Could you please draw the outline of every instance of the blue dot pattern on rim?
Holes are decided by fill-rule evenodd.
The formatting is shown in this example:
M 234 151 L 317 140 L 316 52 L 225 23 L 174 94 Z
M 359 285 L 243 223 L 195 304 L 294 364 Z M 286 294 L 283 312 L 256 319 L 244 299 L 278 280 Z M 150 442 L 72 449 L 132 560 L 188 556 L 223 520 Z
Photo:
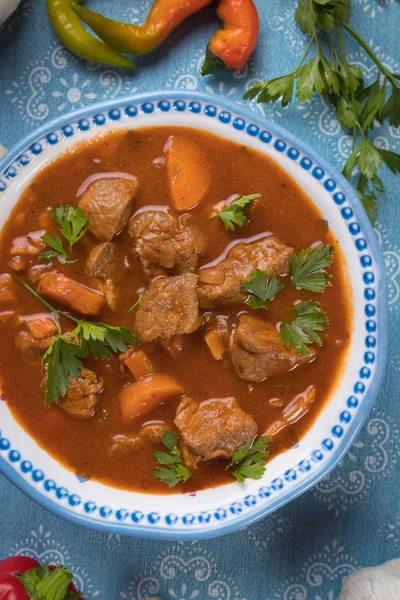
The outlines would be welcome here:
M 216 118 L 223 124 L 246 134 L 251 138 L 257 137 L 264 144 L 272 144 L 278 153 L 286 153 L 291 160 L 299 160 L 300 166 L 322 185 L 332 196 L 333 203 L 339 207 L 342 217 L 346 222 L 352 220 L 348 225 L 349 233 L 356 238 L 355 244 L 358 251 L 364 253 L 367 247 L 366 241 L 362 236 L 360 224 L 354 218 L 354 211 L 346 203 L 346 196 L 337 190 L 337 183 L 308 157 L 303 155 L 300 150 L 273 136 L 269 131 L 262 130 L 256 125 L 232 114 L 228 109 L 219 109 L 217 105 L 202 103 L 198 101 L 188 101 L 170 99 L 157 102 L 145 101 L 139 106 L 128 105 L 122 109 L 118 108 L 111 109 L 106 113 L 96 113 L 90 119 L 86 118 L 69 124 L 49 134 L 24 150 L 23 156 L 10 167 L 14 177 L 39 154 L 65 137 L 72 137 L 75 132 L 87 130 L 92 126 L 101 126 L 110 121 L 117 121 L 125 117 L 129 119 L 141 113 L 148 115 L 171 111 L 199 114 L 203 111 L 207 117 Z M 297 469 L 291 469 L 269 486 L 260 488 L 259 493 L 246 496 L 243 503 L 234 503 L 227 507 L 222 507 L 212 513 L 191 513 L 181 516 L 170 514 L 163 516 L 153 511 L 146 515 L 139 511 L 130 512 L 121 508 L 114 511 L 109 506 L 98 506 L 93 501 L 85 500 L 83 504 L 83 511 L 88 515 L 94 514 L 102 520 L 117 521 L 122 524 L 130 521 L 136 525 L 147 523 L 153 526 L 173 527 L 179 525 L 180 529 L 223 521 L 244 512 L 266 498 L 283 490 L 285 486 L 297 480 L 301 475 L 309 472 L 335 449 L 337 441 L 344 435 L 344 427 L 351 423 L 353 416 L 351 411 L 355 411 L 359 405 L 359 400 L 354 396 L 350 396 L 346 403 L 347 410 L 342 411 L 338 417 L 339 423 L 332 427 L 331 433 L 332 437 L 323 440 L 320 447 L 312 451 L 309 459 L 303 460 L 297 465 Z M 42 488 L 54 498 L 54 493 L 58 500 L 72 509 L 81 509 L 82 501 L 81 495 L 59 486 L 51 479 L 46 479 L 45 474 L 23 458 L 18 450 L 11 449 L 10 441 L 0 433 L 0 452 L 8 451 L 7 460 L 14 464 L 21 462 L 20 471 L 26 477 L 32 479 L 35 484 L 43 484 Z M 354 383 L 354 393 L 360 395 L 365 393 L 366 387 L 364 382 L 371 378 L 371 366 L 375 361 L 375 354 L 372 350 L 376 344 L 376 321 L 371 319 L 376 314 L 376 308 L 370 302 L 375 296 L 373 271 L 366 271 L 363 277 L 366 298 L 365 313 L 368 318 L 365 325 L 367 335 L 365 341 L 364 365 L 359 372 L 360 379 Z M 370 268 L 374 265 L 370 255 L 362 254 L 359 259 L 363 267 Z M 0 178 L 0 193 L 7 188 L 5 180 Z M 85 483 L 86 478 L 76 478 L 81 483 Z

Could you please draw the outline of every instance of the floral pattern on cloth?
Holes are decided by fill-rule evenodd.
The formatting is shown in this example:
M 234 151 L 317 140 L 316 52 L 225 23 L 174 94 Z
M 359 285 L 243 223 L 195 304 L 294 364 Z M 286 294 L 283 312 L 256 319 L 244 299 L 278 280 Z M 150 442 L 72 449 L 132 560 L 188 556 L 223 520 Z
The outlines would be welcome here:
M 104 534 L 77 527 L 41 509 L 0 476 L 0 555 L 27 554 L 43 561 L 66 564 L 73 572 L 86 600 L 140 600 L 153 597 L 169 600 L 337 600 L 344 576 L 361 567 L 386 561 L 399 556 L 400 538 L 399 490 L 400 486 L 399 451 L 400 396 L 398 383 L 400 368 L 400 245 L 398 183 L 387 169 L 383 176 L 386 193 L 379 201 L 378 218 L 375 228 L 385 259 L 390 310 L 388 371 L 379 397 L 359 436 L 342 462 L 316 487 L 283 508 L 239 532 L 221 538 L 192 543 L 172 543 Z M 65 50 L 48 24 L 44 1 L 23 0 L 18 10 L 0 29 L 0 143 L 8 148 L 44 122 L 98 101 L 153 90 L 197 90 L 240 103 L 300 136 L 340 170 L 350 151 L 349 138 L 340 127 L 328 102 L 316 98 L 304 105 L 262 105 L 242 100 L 243 92 L 255 83 L 291 70 L 308 43 L 293 21 L 297 0 L 255 0 L 261 15 L 261 32 L 256 53 L 239 73 L 203 78 L 199 73 L 207 41 L 218 26 L 213 5 L 182 25 L 154 55 L 136 58 L 137 69 L 127 72 L 84 62 Z M 400 6 L 396 0 L 352 0 L 354 22 L 387 66 L 398 69 L 398 29 Z M 141 23 L 153 0 L 117 1 L 110 3 L 87 2 L 89 6 L 122 20 Z M 387 126 L 374 128 L 374 144 L 400 152 L 400 130 Z M 362 69 L 367 82 L 376 74 L 368 57 L 348 40 L 351 59 Z

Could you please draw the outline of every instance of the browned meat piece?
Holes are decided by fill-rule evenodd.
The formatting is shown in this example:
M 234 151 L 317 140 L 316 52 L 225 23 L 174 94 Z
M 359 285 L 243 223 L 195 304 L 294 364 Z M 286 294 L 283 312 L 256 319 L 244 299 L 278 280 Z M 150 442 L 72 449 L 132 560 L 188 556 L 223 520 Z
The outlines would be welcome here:
M 138 434 L 130 436 L 127 436 L 122 434 L 114 436 L 110 450 L 112 453 L 117 452 L 131 452 L 139 450 L 143 445 L 143 441 L 147 440 L 153 443 L 161 443 L 164 431 L 168 429 L 168 427 L 164 422 L 155 422 L 153 423 L 149 423 L 143 426 Z
M 136 179 L 111 178 L 104 178 L 93 182 L 79 198 L 78 205 L 86 214 L 88 218 L 87 226 L 89 231 L 95 235 L 98 239 L 105 241 L 109 241 L 126 226 L 129 219 L 133 211 L 133 200 L 139 184 Z
M 26 331 L 20 331 L 17 335 L 15 342 L 16 347 L 25 353 L 33 357 L 44 354 L 56 336 L 51 335 L 40 339 L 36 339 Z
M 186 226 L 181 226 L 177 218 L 162 211 L 147 211 L 139 213 L 133 217 L 129 224 L 128 231 L 135 243 L 134 249 L 141 261 L 146 276 L 151 279 L 160 275 L 165 275 L 172 270 L 176 273 L 193 272 L 197 268 L 199 248 L 190 228 Z
M 246 314 L 240 317 L 238 326 L 233 336 L 230 349 L 233 364 L 238 375 L 243 380 L 260 382 L 271 376 L 285 373 L 297 366 L 309 363 L 315 356 L 315 350 L 311 349 L 308 356 L 301 355 L 292 349 L 287 349 L 283 343 L 280 335 L 274 326 L 256 317 Z
M 250 438 L 257 436 L 258 427 L 253 417 L 242 410 L 237 400 L 233 398 L 217 399 L 199 403 L 188 397 L 184 397 L 178 406 L 175 420 L 175 424 L 178 428 L 185 446 L 182 450 L 185 462 L 192 467 L 199 461 L 220 457 L 230 458 L 235 449 L 241 446 Z
M 194 331 L 202 324 L 202 318 L 199 311 L 196 289 L 198 277 L 190 272 L 179 276 L 161 278 L 154 280 L 143 295 L 135 318 L 135 331 L 140 340 L 144 342 L 149 342 L 157 338 L 169 338 L 177 334 L 186 334 Z
M 82 418 L 89 418 L 93 416 L 98 399 L 97 394 L 101 392 L 103 388 L 103 379 L 94 372 L 86 368 L 83 368 L 78 378 L 71 380 L 71 385 L 68 389 L 66 396 L 58 401 L 58 406 L 73 417 Z
M 200 308 L 212 308 L 243 303 L 246 297 L 242 287 L 242 281 L 248 279 L 251 273 L 257 268 L 266 272 L 270 276 L 282 274 L 287 274 L 289 267 L 289 261 L 294 253 L 293 249 L 284 245 L 277 237 L 270 235 L 252 242 L 235 244 L 225 257 L 217 261 L 215 266 L 200 269 L 198 292 Z
M 86 264 L 86 268 L 90 276 L 105 279 L 110 278 L 113 274 L 115 261 L 117 256 L 116 245 L 111 242 L 104 242 L 93 247 L 89 254 Z

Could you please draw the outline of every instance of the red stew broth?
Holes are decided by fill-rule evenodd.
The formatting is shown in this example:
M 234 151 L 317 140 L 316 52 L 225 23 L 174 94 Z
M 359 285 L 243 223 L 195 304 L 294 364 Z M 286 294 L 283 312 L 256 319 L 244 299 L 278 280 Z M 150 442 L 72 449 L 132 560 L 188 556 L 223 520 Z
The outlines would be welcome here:
M 0 241 L 0 273 L 10 272 L 10 244 L 15 237 L 43 229 L 52 234 L 58 230 L 49 215 L 49 209 L 61 204 L 76 204 L 76 193 L 85 178 L 94 173 L 111 171 L 132 173 L 139 179 L 140 187 L 135 199 L 135 208 L 157 205 L 170 205 L 165 166 L 157 158 L 162 157 L 164 145 L 171 134 L 180 134 L 194 141 L 203 148 L 208 160 L 212 183 L 204 200 L 190 212 L 193 224 L 207 236 L 207 247 L 199 266 L 215 260 L 231 241 L 271 231 L 297 252 L 318 241 L 333 244 L 336 256 L 330 271 L 334 278 L 332 286 L 319 295 L 297 290 L 289 285 L 289 277 L 284 278 L 285 288 L 266 310 L 252 311 L 257 316 L 273 323 L 292 316 L 290 309 L 296 300 L 317 300 L 329 317 L 329 327 L 322 335 L 323 345 L 317 349 L 316 359 L 310 364 L 261 383 L 250 383 L 239 379 L 227 358 L 219 362 L 212 358 L 204 341 L 205 325 L 185 339 L 185 349 L 177 359 L 172 358 L 159 344 L 153 343 L 144 348 L 157 368 L 179 380 L 188 395 L 200 401 L 211 398 L 236 397 L 244 410 L 254 416 L 261 435 L 270 424 L 279 419 L 285 406 L 298 394 L 312 384 L 316 387 L 316 398 L 305 416 L 278 434 L 271 443 L 271 456 L 276 455 L 296 444 L 307 431 L 334 390 L 343 368 L 352 330 L 349 283 L 340 249 L 321 214 L 291 177 L 271 159 L 251 149 L 204 132 L 183 128 L 159 127 L 115 132 L 82 144 L 69 151 L 43 169 L 23 193 L 2 230 Z M 16 419 L 43 448 L 77 474 L 99 480 L 113 486 L 144 492 L 169 493 L 168 488 L 154 478 L 155 461 L 151 451 L 161 448 L 148 441 L 135 453 L 110 452 L 111 439 L 118 434 L 132 435 L 139 430 L 143 422 L 127 424 L 120 415 L 118 392 L 134 379 L 120 372 L 118 358 L 114 355 L 107 361 L 88 359 L 84 363 L 104 378 L 104 388 L 93 417 L 87 420 L 74 419 L 54 405 L 48 409 L 44 402 L 44 376 L 40 357 L 26 357 L 15 345 L 15 338 L 22 325 L 10 320 L 0 324 L 2 347 L 0 362 L 0 387 Z M 132 241 L 125 229 L 116 239 L 119 248 L 118 307 L 116 313 L 106 308 L 97 319 L 115 325 L 133 327 L 134 315 L 127 310 L 136 301 L 138 289 L 148 285 L 138 258 L 132 256 Z M 215 204 L 234 194 L 243 194 L 262 193 L 249 214 L 249 224 L 232 232 L 226 231 L 220 219 L 208 219 Z M 172 492 L 186 492 L 220 485 L 233 479 L 225 472 L 226 460 L 204 461 L 186 484 L 177 486 Z M 83 268 L 88 252 L 98 241 L 88 232 L 73 249 L 78 262 L 70 265 L 57 264 L 56 269 L 91 287 L 91 280 Z M 44 311 L 43 307 L 27 290 L 16 284 L 18 314 L 23 315 Z M 178 398 L 165 402 L 142 420 L 162 419 L 172 427 Z M 238 314 L 251 309 L 244 305 L 217 311 L 204 311 L 206 323 L 219 314 L 227 316 L 230 323 L 235 323 Z M 268 401 L 275 398 L 282 400 L 282 406 L 273 405 Z M 29 265 L 39 263 L 34 255 Z

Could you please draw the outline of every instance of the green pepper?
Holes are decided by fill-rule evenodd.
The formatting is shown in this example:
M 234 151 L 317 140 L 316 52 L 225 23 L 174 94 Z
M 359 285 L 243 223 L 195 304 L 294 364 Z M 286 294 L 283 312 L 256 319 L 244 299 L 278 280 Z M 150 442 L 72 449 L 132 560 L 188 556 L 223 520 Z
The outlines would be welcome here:
M 130 60 L 90 34 L 83 26 L 78 16 L 73 10 L 71 6 L 73 0 L 46 0 L 47 9 L 50 21 L 55 31 L 68 49 L 75 54 L 87 60 L 105 64 L 116 67 L 129 69 L 134 66 Z

